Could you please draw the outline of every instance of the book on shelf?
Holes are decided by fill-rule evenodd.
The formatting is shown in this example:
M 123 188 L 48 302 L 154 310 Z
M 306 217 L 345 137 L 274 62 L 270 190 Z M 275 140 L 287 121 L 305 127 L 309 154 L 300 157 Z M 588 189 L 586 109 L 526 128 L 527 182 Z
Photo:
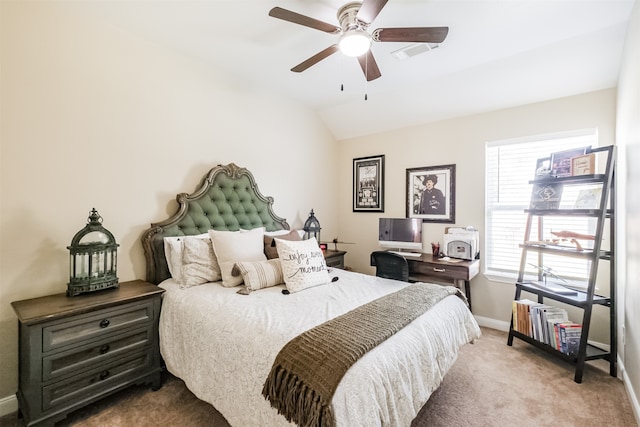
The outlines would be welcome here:
M 575 201 L 574 206 L 575 209 L 594 209 L 599 206 L 600 200 L 602 194 L 602 190 L 601 186 L 596 188 L 584 189 L 580 190 Z
M 533 338 L 539 341 L 544 342 L 544 337 L 545 333 L 542 324 L 542 312 L 552 307 L 547 305 L 541 304 L 531 305 L 530 311 L 530 315 L 533 326 Z
M 569 355 L 576 355 L 579 347 L 582 325 L 571 321 L 567 321 L 554 324 L 559 338 L 559 344 L 557 349 L 562 352 Z
M 556 335 L 555 323 L 560 323 L 568 321 L 568 314 L 566 310 L 558 307 L 554 307 L 544 312 L 544 326 L 547 330 L 546 339 L 545 343 L 555 348 L 556 348 L 559 341 Z
M 512 329 L 520 333 L 550 346 L 557 350 L 567 354 L 573 355 L 577 354 L 580 341 L 581 329 L 581 325 L 569 320 L 567 311 L 563 308 L 551 306 L 534 301 L 526 299 L 514 300 L 512 303 L 513 317 Z
M 576 356 L 578 353 L 581 338 L 582 330 L 582 325 L 575 323 L 566 328 L 565 329 L 565 353 L 572 356 Z
M 530 337 L 534 337 L 534 327 L 535 319 L 532 318 L 531 312 L 532 308 L 540 306 L 541 304 L 528 299 L 521 299 L 512 301 L 513 313 L 513 329 L 521 333 Z
M 534 184 L 533 187 L 530 203 L 530 209 L 546 210 L 547 209 L 558 209 L 559 207 L 563 190 L 563 185 L 560 183 L 548 183 L 544 184 Z

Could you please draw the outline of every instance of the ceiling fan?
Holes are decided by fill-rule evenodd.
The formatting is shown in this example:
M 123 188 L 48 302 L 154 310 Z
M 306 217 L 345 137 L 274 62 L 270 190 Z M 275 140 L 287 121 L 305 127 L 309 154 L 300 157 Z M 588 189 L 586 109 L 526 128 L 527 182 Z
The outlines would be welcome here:
M 448 33 L 448 27 L 379 28 L 369 34 L 368 28 L 389 0 L 365 0 L 361 2 L 350 2 L 341 7 L 336 13 L 340 27 L 278 7 L 271 9 L 268 15 L 276 18 L 329 33 L 339 35 L 338 42 L 314 55 L 292 68 L 292 72 L 302 72 L 333 54 L 339 51 L 348 56 L 357 57 L 367 81 L 374 80 L 382 76 L 371 51 L 372 42 L 438 43 L 443 42 Z

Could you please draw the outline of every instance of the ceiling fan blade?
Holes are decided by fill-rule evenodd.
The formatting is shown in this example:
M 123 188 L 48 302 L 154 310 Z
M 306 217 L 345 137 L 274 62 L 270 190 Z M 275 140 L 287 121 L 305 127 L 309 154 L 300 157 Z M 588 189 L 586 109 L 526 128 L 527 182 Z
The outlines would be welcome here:
M 273 17 L 297 24 L 315 29 L 329 33 L 336 33 L 341 31 L 340 27 L 306 16 L 278 7 L 274 7 L 269 12 L 269 16 Z
M 339 50 L 337 45 L 332 45 L 306 60 L 292 68 L 291 71 L 296 72 L 300 72 L 304 71 L 317 63 L 331 55 Z
M 362 55 L 357 58 L 363 71 L 366 77 L 366 81 L 371 81 L 381 77 L 380 71 L 371 51 L 370 49 L 367 53 Z
M 399 42 L 422 43 L 441 43 L 447 36 L 449 29 L 448 27 L 417 27 L 413 28 L 380 28 L 375 30 L 372 34 L 373 40 L 383 42 Z
M 382 9 L 386 4 L 388 0 L 364 0 L 356 16 L 356 19 L 369 24 L 376 18 Z

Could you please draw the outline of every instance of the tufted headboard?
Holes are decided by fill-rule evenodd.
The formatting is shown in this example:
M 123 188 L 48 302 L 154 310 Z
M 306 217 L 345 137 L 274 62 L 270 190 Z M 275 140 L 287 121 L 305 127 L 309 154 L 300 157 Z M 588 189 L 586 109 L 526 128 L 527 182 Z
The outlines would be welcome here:
M 165 221 L 151 224 L 151 228 L 145 231 L 141 238 L 146 260 L 146 281 L 157 284 L 170 277 L 169 271 L 164 251 L 164 237 L 205 234 L 209 229 L 235 231 L 241 229 L 251 229 L 264 226 L 268 232 L 290 228 L 285 219 L 274 214 L 272 207 L 274 201 L 272 197 L 266 197 L 261 194 L 253 176 L 248 170 L 232 163 L 228 165 L 219 165 L 213 168 L 205 175 L 196 191 L 192 194 L 180 193 L 176 198 L 179 205 L 178 211 Z

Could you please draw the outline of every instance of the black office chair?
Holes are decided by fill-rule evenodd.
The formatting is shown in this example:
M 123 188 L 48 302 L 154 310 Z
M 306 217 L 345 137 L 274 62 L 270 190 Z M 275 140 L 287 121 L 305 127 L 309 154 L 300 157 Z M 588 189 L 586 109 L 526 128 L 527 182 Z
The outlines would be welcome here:
M 409 269 L 407 260 L 403 256 L 393 253 L 385 251 L 375 251 L 371 253 L 371 265 L 376 267 L 376 276 L 384 278 L 392 279 L 407 282 L 409 281 Z

